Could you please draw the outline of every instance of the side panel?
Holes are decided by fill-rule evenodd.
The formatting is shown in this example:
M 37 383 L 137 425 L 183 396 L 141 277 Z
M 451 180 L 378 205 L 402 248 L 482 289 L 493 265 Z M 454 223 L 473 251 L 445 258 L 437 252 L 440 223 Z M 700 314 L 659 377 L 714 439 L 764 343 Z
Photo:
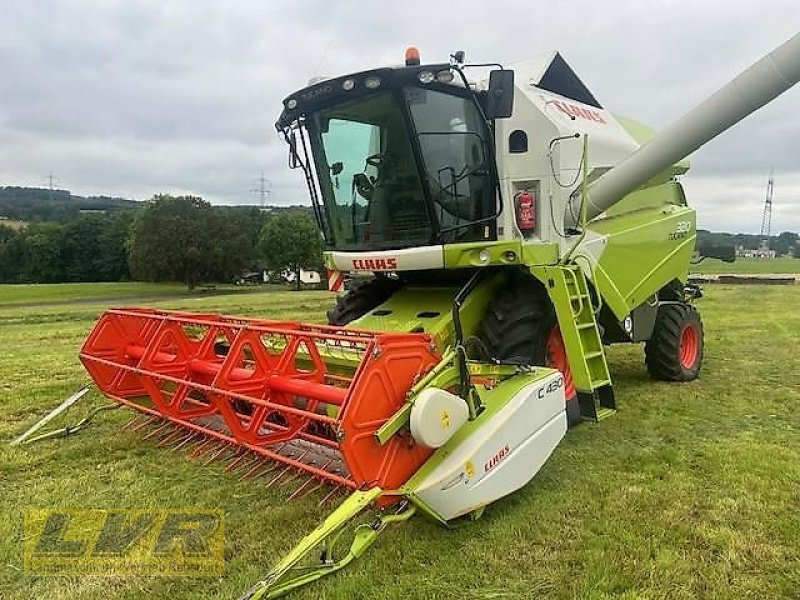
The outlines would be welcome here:
M 563 375 L 551 370 L 541 370 L 541 374 L 548 374 L 529 383 L 511 395 L 502 407 L 494 411 L 487 410 L 474 421 L 464 426 L 446 445 L 435 452 L 417 476 L 413 477 L 406 486 L 412 500 L 420 502 L 426 510 L 445 522 L 467 514 L 517 490 L 529 482 L 547 460 L 567 430 Z M 504 385 L 514 386 L 511 380 L 497 387 L 498 392 Z M 498 396 L 497 401 L 502 403 L 502 397 Z
M 603 300 L 620 320 L 672 280 L 686 280 L 696 238 L 696 214 L 693 209 L 675 204 L 664 204 L 636 210 L 591 222 L 585 239 L 578 247 L 574 256 L 601 295 Z M 678 186 L 673 183 L 639 193 L 643 194 L 665 194 L 665 187 Z M 648 203 L 644 197 L 641 202 Z

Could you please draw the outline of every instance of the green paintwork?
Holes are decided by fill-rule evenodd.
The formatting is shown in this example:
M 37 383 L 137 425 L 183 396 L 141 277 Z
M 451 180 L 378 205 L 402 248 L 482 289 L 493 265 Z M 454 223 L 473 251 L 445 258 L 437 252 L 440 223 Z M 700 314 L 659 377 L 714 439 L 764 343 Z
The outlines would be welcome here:
M 363 554 L 372 544 L 380 533 L 390 524 L 404 521 L 410 518 L 414 512 L 413 506 L 394 514 L 381 515 L 374 521 L 354 526 L 354 538 L 346 555 L 337 559 L 334 553 L 336 542 L 355 518 L 384 492 L 380 487 L 374 487 L 365 491 L 356 491 L 343 502 L 324 522 L 305 538 L 271 570 L 269 574 L 252 588 L 245 597 L 249 600 L 255 600 L 277 598 L 299 587 L 339 570 Z M 301 564 L 313 557 L 311 564 Z M 320 558 L 321 548 L 324 558 Z
M 555 309 L 560 331 L 563 338 L 573 380 L 578 391 L 588 393 L 592 392 L 600 387 L 610 384 L 610 377 L 605 359 L 605 353 L 596 320 L 592 301 L 583 272 L 578 266 L 530 266 L 531 273 L 544 283 Z
M 395 293 L 385 302 L 355 321 L 351 322 L 348 326 L 381 331 L 423 331 L 433 336 L 439 349 L 443 351 L 453 346 L 455 335 L 452 318 L 453 301 L 458 289 L 453 287 L 429 288 L 404 287 Z M 460 314 L 465 335 L 470 335 L 475 331 L 495 291 L 504 282 L 504 273 L 484 281 L 471 293 L 462 306 Z
M 672 280 L 687 281 L 689 263 L 695 246 L 696 234 L 696 215 L 694 210 L 684 206 L 669 204 L 658 207 L 643 208 L 617 217 L 611 217 L 590 223 L 590 232 L 599 235 L 597 239 L 586 241 L 579 251 L 585 254 L 595 254 L 603 246 L 598 263 L 593 267 L 592 280 L 602 299 L 618 318 L 622 319 L 638 306 L 649 299 Z

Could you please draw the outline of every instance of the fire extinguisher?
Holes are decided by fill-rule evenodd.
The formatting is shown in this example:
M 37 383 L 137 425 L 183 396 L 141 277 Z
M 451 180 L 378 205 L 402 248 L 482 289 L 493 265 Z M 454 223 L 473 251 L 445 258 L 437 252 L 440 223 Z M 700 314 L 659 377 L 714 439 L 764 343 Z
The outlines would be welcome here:
M 519 191 L 515 196 L 515 209 L 517 226 L 525 237 L 529 237 L 533 232 L 536 226 L 535 213 L 535 197 L 533 193 L 527 190 Z

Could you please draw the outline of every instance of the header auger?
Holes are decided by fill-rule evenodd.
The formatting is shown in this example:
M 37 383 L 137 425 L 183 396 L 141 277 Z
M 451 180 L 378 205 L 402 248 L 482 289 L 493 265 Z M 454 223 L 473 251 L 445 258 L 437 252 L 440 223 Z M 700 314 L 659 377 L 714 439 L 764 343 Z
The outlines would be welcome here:
M 617 407 L 604 347 L 612 343 L 645 343 L 646 367 L 654 378 L 682 382 L 698 377 L 703 354 L 703 326 L 694 303 L 701 291 L 686 282 L 696 236 L 695 211 L 688 206 L 678 177 L 689 169 L 684 157 L 800 80 L 800 35 L 796 35 L 660 135 L 606 110 L 558 53 L 492 72 L 483 80 L 471 81 L 462 51 L 443 64 L 420 64 L 419 53 L 408 52 L 406 64 L 321 80 L 287 97 L 277 127 L 288 143 L 291 165 L 302 169 L 326 248 L 325 261 L 337 288 L 345 272 L 366 277 L 337 299 L 327 326 L 143 309 L 112 309 L 100 319 L 81 350 L 81 359 L 104 395 L 139 412 L 130 429 L 149 429 L 145 436 L 212 460 L 225 454 L 246 478 L 267 474 L 270 485 L 292 483 L 294 498 L 328 485 L 351 495 L 244 597 L 270 599 L 339 569 L 362 554 L 384 528 L 420 512 L 446 525 L 462 517 L 478 518 L 487 505 L 527 484 L 547 460 L 572 424 L 612 415 Z M 359 515 L 372 505 L 380 511 L 369 521 Z

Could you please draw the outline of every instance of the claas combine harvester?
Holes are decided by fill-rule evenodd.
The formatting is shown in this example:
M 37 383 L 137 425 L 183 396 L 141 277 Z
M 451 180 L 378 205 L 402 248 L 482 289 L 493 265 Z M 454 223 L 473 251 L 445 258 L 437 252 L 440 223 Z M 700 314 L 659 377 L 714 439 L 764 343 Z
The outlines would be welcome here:
M 693 302 L 700 293 L 686 278 L 696 239 L 695 211 L 688 206 L 678 176 L 688 171 L 687 155 L 800 80 L 800 35 L 795 35 L 660 134 L 606 110 L 558 53 L 507 68 L 465 64 L 462 51 L 440 64 L 421 64 L 416 50 L 408 49 L 405 64 L 321 80 L 288 96 L 276 127 L 288 143 L 290 164 L 303 172 L 325 248 L 332 289 L 339 288 L 346 274 L 362 274 L 328 313 L 328 326 L 137 308 L 111 309 L 99 319 L 79 355 L 102 394 L 141 413 L 129 427 L 198 456 L 226 457 L 249 478 L 267 474 L 270 485 L 292 483 L 292 497 L 349 493 L 329 517 L 244 596 L 248 598 L 274 597 L 334 571 L 361 555 L 387 525 L 407 519 L 416 511 L 447 525 L 462 517 L 478 518 L 487 505 L 527 484 L 546 461 L 572 424 L 613 414 L 616 406 L 604 348 L 611 343 L 645 343 L 645 367 L 658 380 L 686 381 L 697 377 L 703 354 L 703 326 Z

